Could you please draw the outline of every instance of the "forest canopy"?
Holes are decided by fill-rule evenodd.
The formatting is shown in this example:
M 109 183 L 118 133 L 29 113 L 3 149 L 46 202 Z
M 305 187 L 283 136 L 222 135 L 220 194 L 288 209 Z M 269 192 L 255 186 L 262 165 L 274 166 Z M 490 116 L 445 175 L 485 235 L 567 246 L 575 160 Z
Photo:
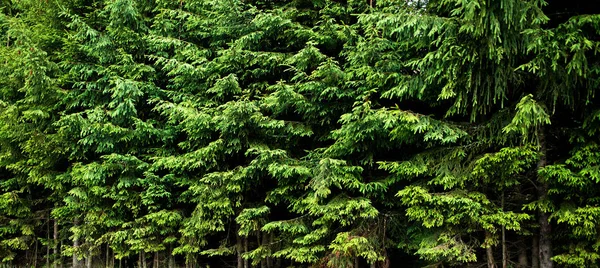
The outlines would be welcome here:
M 596 91 L 600 84 L 600 6 L 593 1 L 525 0 L 20 0 L 0 0 L 0 264 L 9 267 L 235 267 L 240 268 L 319 267 L 378 268 L 401 267 L 600 267 L 600 100 Z

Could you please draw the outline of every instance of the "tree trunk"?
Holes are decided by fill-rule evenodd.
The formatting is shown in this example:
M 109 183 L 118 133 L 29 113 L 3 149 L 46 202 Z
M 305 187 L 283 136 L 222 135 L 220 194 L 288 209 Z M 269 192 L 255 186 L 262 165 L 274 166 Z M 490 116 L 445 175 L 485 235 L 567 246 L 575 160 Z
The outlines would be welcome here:
M 553 262 L 551 261 L 552 253 L 552 247 L 550 235 L 551 233 L 551 227 L 549 221 L 549 213 L 540 213 L 540 221 L 539 219 L 540 226 L 539 249 L 539 256 L 540 268 L 553 268 Z
M 91 268 L 92 267 L 92 263 L 93 257 L 91 251 L 88 253 L 88 257 L 86 259 L 86 266 L 87 268 Z
M 110 267 L 110 260 L 109 262 L 110 253 L 109 251 L 110 249 L 108 244 L 106 244 L 105 261 L 105 267 L 108 268 Z
M 246 237 L 243 239 L 244 243 L 244 253 L 248 252 L 248 238 Z M 248 268 L 250 267 L 249 264 L 248 259 L 244 259 L 244 268 Z
M 257 241 L 259 246 L 263 246 L 263 247 L 268 244 L 268 235 L 265 231 L 265 233 L 262 233 L 262 239 L 261 236 L 260 230 L 257 235 Z M 261 267 L 262 268 L 267 268 L 267 263 L 266 258 L 262 258 L 260 263 Z
M 243 258 L 242 257 L 243 245 L 241 236 L 238 234 L 236 234 L 236 241 L 237 259 L 237 268 L 244 268 Z
M 276 258 L 275 265 L 274 267 L 277 268 L 281 268 L 282 266 L 282 258 Z M 277 250 L 281 250 L 281 243 L 278 243 L 277 248 L 276 246 Z
M 389 268 L 390 266 L 390 261 L 387 253 L 386 246 L 386 242 L 387 238 L 386 234 L 387 228 L 387 218 L 385 215 L 383 218 L 382 238 L 381 244 L 382 243 L 381 247 L 383 251 L 383 256 L 384 258 L 380 266 L 382 268 Z
M 270 233 L 268 237 L 268 245 L 269 251 L 272 255 L 273 251 L 272 250 L 274 246 L 273 244 L 274 240 L 274 233 Z M 267 268 L 273 268 L 273 261 L 271 257 L 269 256 L 267 256 Z
M 518 256 L 518 268 L 525 268 L 529 267 L 528 264 L 527 248 L 526 245 L 525 241 L 521 240 L 518 246 L 519 255 Z
M 61 253 L 61 249 L 63 248 L 64 244 L 65 241 L 61 239 L 59 239 L 60 243 L 60 246 L 58 251 L 59 263 L 59 267 L 62 268 L 64 267 L 63 259 Z
M 33 258 L 33 267 L 37 267 L 37 263 L 38 247 L 38 241 L 36 237 L 35 242 L 35 246 Z
M 46 265 L 45 267 L 49 268 L 50 266 L 50 220 L 50 213 L 48 214 L 47 229 L 47 237 L 46 254 Z
M 56 218 L 53 222 L 53 246 L 54 264 L 54 268 L 58 268 L 58 257 L 59 259 L 58 246 L 59 242 L 58 241 L 58 233 L 59 231 L 58 226 L 58 222 Z
M 382 264 L 381 268 L 389 268 L 390 266 L 390 260 L 387 254 L 387 251 L 384 250 L 384 253 L 385 259 Z
M 154 261 L 153 268 L 158 268 L 159 266 L 159 253 L 160 252 L 156 251 L 154 257 Z
M 142 256 L 141 254 L 142 260 L 142 266 L 143 268 L 147 268 L 147 264 L 146 260 L 145 251 L 142 251 Z
M 74 251 L 72 259 L 72 267 L 75 268 L 80 268 L 79 261 L 77 257 L 77 255 Z M 73 247 L 76 249 L 80 248 L 79 247 L 79 242 L 77 238 L 74 238 L 73 243 Z
M 534 235 L 532 241 L 532 263 L 531 267 L 534 268 L 539 268 L 539 237 L 536 235 Z
M 539 211 L 539 223 L 540 227 L 539 234 L 539 263 L 541 268 L 552 268 L 553 264 L 551 260 L 552 254 L 551 227 L 549 220 L 550 213 L 543 211 Z M 540 157 L 537 166 L 538 171 L 547 165 L 547 147 L 544 127 L 540 127 L 538 135 L 539 143 L 539 149 Z M 538 199 L 543 200 L 547 199 L 547 197 L 549 186 L 545 179 L 538 175 L 538 184 L 537 188 L 538 192 Z
M 488 246 L 486 249 L 487 260 L 487 264 L 488 268 L 496 268 L 495 263 L 493 255 L 493 251 L 491 246 Z
M 507 268 L 508 256 L 507 248 L 506 243 L 506 229 L 503 225 L 501 230 L 502 234 L 502 268 Z M 502 192 L 501 201 L 502 211 L 506 210 L 505 209 L 505 194 L 503 190 Z
M 490 244 L 486 245 L 487 264 L 488 268 L 496 268 L 494 259 L 492 246 Z M 491 233 L 487 231 L 485 232 L 486 244 L 490 239 Z
M 170 247 L 169 254 L 168 267 L 170 268 L 174 268 L 175 266 L 173 254 L 173 249 L 172 244 Z
M 79 237 L 76 235 L 74 235 L 73 241 L 73 245 L 75 252 L 73 253 L 72 260 L 72 268 L 80 268 L 80 265 L 76 251 L 79 249 Z M 79 225 L 79 219 L 75 219 L 73 223 L 75 227 Z

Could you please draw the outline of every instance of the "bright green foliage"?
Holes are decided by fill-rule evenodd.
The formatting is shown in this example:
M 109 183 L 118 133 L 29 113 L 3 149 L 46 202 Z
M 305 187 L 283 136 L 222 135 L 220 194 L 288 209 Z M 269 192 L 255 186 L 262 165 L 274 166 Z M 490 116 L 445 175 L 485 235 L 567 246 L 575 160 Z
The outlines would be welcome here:
M 564 252 L 554 257 L 555 261 L 565 266 L 576 267 L 596 267 L 600 256 L 598 252 L 598 233 L 600 205 L 597 192 L 600 175 L 599 163 L 600 157 L 600 150 L 596 140 L 583 143 L 575 143 L 575 149 L 571 150 L 570 157 L 565 162 L 547 166 L 539 171 L 541 175 L 551 183 L 552 187 L 549 191 L 559 199 L 558 205 L 552 217 L 559 226 L 564 226 L 564 232 L 560 234 L 560 239 L 564 239 L 578 242 L 576 243 L 568 243 L 563 246 Z M 587 137 L 592 140 L 596 138 Z
M 15 266 L 86 266 L 189 267 L 387 267 L 439 267 L 492 266 L 527 267 L 537 261 L 543 267 L 597 267 L 600 260 L 600 167 L 600 110 L 595 90 L 599 86 L 600 10 L 583 1 L 505 0 L 432 0 L 428 1 L 358 0 L 297 0 L 275 1 L 247 0 L 68 0 L 46 1 L 0 1 L 0 201 L 0 262 Z
M 0 134 L 0 165 L 2 172 L 0 183 L 0 259 L 5 262 L 20 258 L 17 254 L 30 249 L 38 244 L 36 233 L 48 216 L 47 207 L 53 205 L 48 202 L 53 190 L 58 190 L 56 165 L 61 161 L 60 156 L 64 151 L 64 147 L 52 134 L 54 130 L 53 124 L 57 118 L 57 102 L 63 95 L 56 82 L 58 67 L 52 60 L 53 56 L 48 52 L 58 39 L 56 31 L 44 23 L 53 23 L 56 17 L 48 16 L 39 21 L 34 16 L 43 9 L 55 10 L 54 6 L 41 4 L 36 1 L 23 1 L 4 7 L 10 12 L 24 12 L 18 17 L 5 14 L 0 15 L 3 39 L 5 43 L 0 49 L 2 64 L 0 68 Z
M 142 14 L 150 8 L 137 1 L 117 0 L 95 2 L 96 9 L 85 11 L 76 9 L 63 11 L 68 31 L 65 37 L 61 64 L 64 71 L 63 83 L 70 88 L 66 96 L 61 102 L 65 107 L 61 118 L 56 124 L 59 128 L 57 133 L 69 143 L 68 154 L 71 165 L 60 179 L 71 187 L 64 199 L 64 206 L 54 209 L 54 216 L 74 221 L 73 236 L 79 238 L 81 244 L 73 248 L 79 257 L 97 253 L 103 243 L 111 244 L 119 259 L 134 252 L 153 252 L 165 249 L 162 239 L 173 234 L 178 217 L 158 214 L 170 205 L 162 202 L 171 196 L 161 179 L 147 172 L 150 166 L 148 162 L 155 147 L 160 144 L 165 134 L 154 126 L 160 123 L 154 119 L 146 103 L 160 94 L 154 83 L 154 69 L 146 63 L 144 34 L 148 29 L 147 20 Z M 165 229 L 171 227 L 171 233 L 164 233 Z

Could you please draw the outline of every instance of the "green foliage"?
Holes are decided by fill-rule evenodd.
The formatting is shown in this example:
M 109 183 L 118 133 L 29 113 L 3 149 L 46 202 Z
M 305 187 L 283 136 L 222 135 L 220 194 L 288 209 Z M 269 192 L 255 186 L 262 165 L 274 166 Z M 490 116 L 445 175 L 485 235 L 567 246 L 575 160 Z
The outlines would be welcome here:
M 344 267 L 445 266 L 461 267 L 496 262 L 509 255 L 508 264 L 516 264 L 518 255 L 534 256 L 532 240 L 553 251 L 552 261 L 562 267 L 598 267 L 599 252 L 600 111 L 595 90 L 600 84 L 598 59 L 600 28 L 599 10 L 583 3 L 533 0 L 332 1 L 324 0 L 261 1 L 257 0 L 153 1 L 131 0 L 69 0 L 47 1 L 0 1 L 0 144 L 0 262 L 19 267 L 66 264 L 66 256 L 73 256 L 72 266 L 81 267 L 83 262 L 113 266 L 112 258 L 142 267 L 169 266 L 222 266 L 238 262 L 238 267 Z
M 512 122 L 503 129 L 503 132 L 507 133 L 515 131 L 521 135 L 525 142 L 528 138 L 540 136 L 540 133 L 536 133 L 538 131 L 545 125 L 550 125 L 550 117 L 542 106 L 537 103 L 531 94 L 522 98 L 516 106 L 516 112 Z M 535 134 L 531 135 L 534 131 Z

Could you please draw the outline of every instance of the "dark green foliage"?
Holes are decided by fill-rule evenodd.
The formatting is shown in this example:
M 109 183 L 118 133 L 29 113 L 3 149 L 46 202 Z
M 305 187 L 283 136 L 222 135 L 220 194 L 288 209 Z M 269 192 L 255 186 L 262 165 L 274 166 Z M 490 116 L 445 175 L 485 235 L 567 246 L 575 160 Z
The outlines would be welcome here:
M 0 1 L 0 137 L 0 262 L 15 266 L 83 267 L 129 265 L 141 267 L 352 267 L 446 266 L 531 267 L 597 267 L 600 260 L 600 168 L 600 111 L 595 91 L 599 84 L 600 11 L 578 0 L 569 5 L 558 1 L 529 0 L 333 1 L 301 0 L 279 1 L 223 0 L 188 1 L 94 0 L 25 1 Z

